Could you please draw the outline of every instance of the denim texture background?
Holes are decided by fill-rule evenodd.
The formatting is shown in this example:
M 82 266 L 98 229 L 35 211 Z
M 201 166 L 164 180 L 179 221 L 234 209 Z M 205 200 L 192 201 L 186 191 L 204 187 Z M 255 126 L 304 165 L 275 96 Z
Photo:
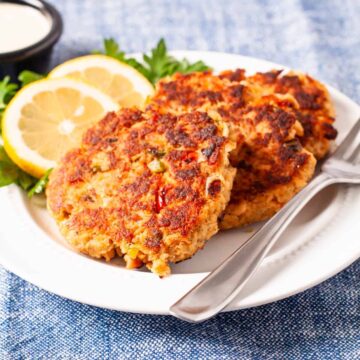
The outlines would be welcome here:
M 96 308 L 71 301 L 44 291 L 24 281 L 0 267 L 0 359 L 241 359 L 360 359 L 360 262 L 358 261 L 342 273 L 314 288 L 285 300 L 256 308 L 219 315 L 206 323 L 195 325 L 182 322 L 172 317 L 129 314 Z M 356 0 L 294 0 L 284 1 L 176 0 L 170 1 L 120 0 L 51 0 L 63 14 L 65 31 L 53 54 L 52 64 L 100 48 L 103 37 L 111 36 L 117 39 L 125 51 L 147 51 L 163 36 L 170 49 L 187 49 L 224 51 L 262 58 L 306 71 L 336 87 L 356 101 L 360 102 L 360 1 Z

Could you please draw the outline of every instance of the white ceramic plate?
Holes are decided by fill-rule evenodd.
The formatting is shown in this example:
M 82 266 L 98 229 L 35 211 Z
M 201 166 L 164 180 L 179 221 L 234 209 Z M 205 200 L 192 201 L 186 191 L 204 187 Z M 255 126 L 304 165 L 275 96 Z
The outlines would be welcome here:
M 121 260 L 116 260 L 110 263 L 95 260 L 77 253 L 68 246 L 59 233 L 55 224 L 44 208 L 44 201 L 39 199 L 28 200 L 25 194 L 16 187 L 12 186 L 0 190 L 0 212 L 1 216 L 0 237 L 0 262 L 4 267 L 39 287 L 67 298 L 106 308 L 132 312 L 158 314 L 167 314 L 169 306 L 191 288 L 245 240 L 256 228 L 232 230 L 220 233 L 210 240 L 205 249 L 189 260 L 173 266 L 173 274 L 163 280 L 146 271 L 131 271 L 125 269 Z M 339 186 L 327 189 L 316 197 L 304 210 L 280 240 L 239 297 L 226 310 L 232 310 L 260 305 L 290 296 L 313 286 L 336 274 L 360 257 L 360 188 Z M 207 52 L 191 52 L 180 51 L 172 53 L 178 58 L 185 57 L 192 61 L 201 59 L 216 70 L 244 68 L 250 72 L 261 71 L 284 67 L 265 61 L 236 55 Z M 351 126 L 360 115 L 360 107 L 340 92 L 329 87 L 337 112 L 336 126 L 339 131 L 338 142 L 342 139 Z

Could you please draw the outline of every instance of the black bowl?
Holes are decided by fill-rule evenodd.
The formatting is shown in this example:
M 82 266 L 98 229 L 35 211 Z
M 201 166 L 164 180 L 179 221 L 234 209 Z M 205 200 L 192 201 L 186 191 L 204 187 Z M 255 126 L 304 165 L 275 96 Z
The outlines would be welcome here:
M 50 21 L 51 25 L 49 33 L 41 40 L 27 47 L 14 51 L 4 53 L 0 53 L 0 81 L 4 76 L 9 75 L 13 81 L 16 81 L 19 73 L 25 69 L 35 71 L 41 73 L 47 71 L 51 52 L 54 45 L 58 40 L 62 33 L 63 27 L 61 16 L 57 10 L 51 5 L 41 0 L 0 0 L 0 2 L 13 3 L 33 7 L 39 11 Z

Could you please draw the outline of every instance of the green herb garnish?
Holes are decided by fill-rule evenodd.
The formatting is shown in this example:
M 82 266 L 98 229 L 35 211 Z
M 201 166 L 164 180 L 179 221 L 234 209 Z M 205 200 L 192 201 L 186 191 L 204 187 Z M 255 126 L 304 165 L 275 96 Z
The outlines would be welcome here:
M 0 146 L 0 187 L 9 185 L 13 183 L 19 185 L 23 190 L 28 191 L 37 183 L 37 179 L 28 174 L 19 168 L 8 156 L 2 146 Z
M 163 77 L 171 75 L 177 72 L 184 73 L 188 73 L 196 71 L 203 71 L 211 69 L 203 62 L 199 61 L 192 64 L 185 59 L 179 61 L 168 54 L 166 45 L 164 39 L 161 39 L 155 48 L 151 50 L 151 55 L 149 56 L 145 54 L 143 55 L 143 59 L 147 66 L 149 70 L 149 74 L 148 79 L 154 84 Z
M 158 43 L 156 47 L 151 50 L 150 55 L 143 54 L 143 63 L 142 63 L 131 57 L 127 57 L 125 52 L 120 50 L 118 43 L 113 39 L 104 39 L 104 51 L 102 52 L 97 51 L 96 53 L 102 53 L 118 60 L 124 62 L 133 67 L 143 74 L 152 84 L 154 84 L 163 77 L 171 75 L 177 72 L 184 73 L 189 73 L 197 71 L 205 71 L 211 69 L 204 62 L 200 61 L 191 64 L 187 59 L 178 60 L 168 54 L 167 48 L 164 39 L 161 39 Z
M 3 113 L 7 105 L 15 94 L 18 88 L 18 85 L 10 82 L 10 78 L 9 76 L 5 76 L 1 82 L 0 80 L 0 129 L 1 127 L 1 122 Z
M 0 148 L 0 187 L 6 186 L 14 183 L 21 187 L 23 190 L 27 191 L 29 197 L 31 197 L 35 194 L 39 194 L 43 192 L 47 184 L 50 173 L 52 169 L 49 169 L 40 179 L 36 179 L 36 178 L 28 174 L 22 170 L 15 164 L 12 161 L 8 156 L 2 146 Z
M 21 83 L 21 87 L 25 86 L 33 82 L 44 78 L 46 76 L 32 71 L 26 70 L 24 70 L 19 74 L 18 79 Z
M 35 194 L 38 194 L 43 193 L 49 180 L 49 176 L 51 172 L 54 169 L 50 168 L 52 169 L 48 169 L 45 173 L 35 184 L 28 192 L 28 196 L 31 197 Z

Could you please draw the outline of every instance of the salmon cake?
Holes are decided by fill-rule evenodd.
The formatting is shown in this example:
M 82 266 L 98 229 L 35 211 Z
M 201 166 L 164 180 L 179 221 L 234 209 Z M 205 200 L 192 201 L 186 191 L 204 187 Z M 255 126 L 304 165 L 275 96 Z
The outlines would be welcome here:
M 297 107 L 296 115 L 303 127 L 304 133 L 300 138 L 302 145 L 319 159 L 323 158 L 328 152 L 330 147 L 331 141 L 336 138 L 337 132 L 333 125 L 335 113 L 330 97 L 329 93 L 325 86 L 308 75 L 298 72 L 293 71 L 286 73 L 281 70 L 275 70 L 268 72 L 255 74 L 246 78 L 246 82 L 258 91 L 261 95 L 282 94 L 291 95 L 297 103 Z
M 298 139 L 304 135 L 303 127 L 297 118 L 297 102 L 291 95 L 270 93 L 262 94 L 258 89 L 247 84 L 244 70 L 222 72 L 220 75 L 214 75 L 210 72 L 189 74 L 185 75 L 177 74 L 158 83 L 156 91 L 149 106 L 160 112 L 165 111 L 170 111 L 176 114 L 191 110 L 218 111 L 229 126 L 229 137 L 237 145 L 230 155 L 231 163 L 237 170 L 229 204 L 219 219 L 220 227 L 224 229 L 246 225 L 269 218 L 306 185 L 313 175 L 316 161 L 313 155 L 303 147 Z
M 145 265 L 158 276 L 167 276 L 170 272 L 170 263 L 175 263 L 189 258 L 205 245 L 206 241 L 218 231 L 218 219 L 228 203 L 236 170 L 229 164 L 229 153 L 234 147 L 228 136 L 227 126 L 219 114 L 194 111 L 177 115 L 148 110 L 143 112 L 136 109 L 124 109 L 117 113 L 111 113 L 84 134 L 81 146 L 67 153 L 51 174 L 47 190 L 48 209 L 58 224 L 61 232 L 68 242 L 79 251 L 95 258 L 111 259 L 117 255 L 123 257 L 128 268 L 135 268 Z

